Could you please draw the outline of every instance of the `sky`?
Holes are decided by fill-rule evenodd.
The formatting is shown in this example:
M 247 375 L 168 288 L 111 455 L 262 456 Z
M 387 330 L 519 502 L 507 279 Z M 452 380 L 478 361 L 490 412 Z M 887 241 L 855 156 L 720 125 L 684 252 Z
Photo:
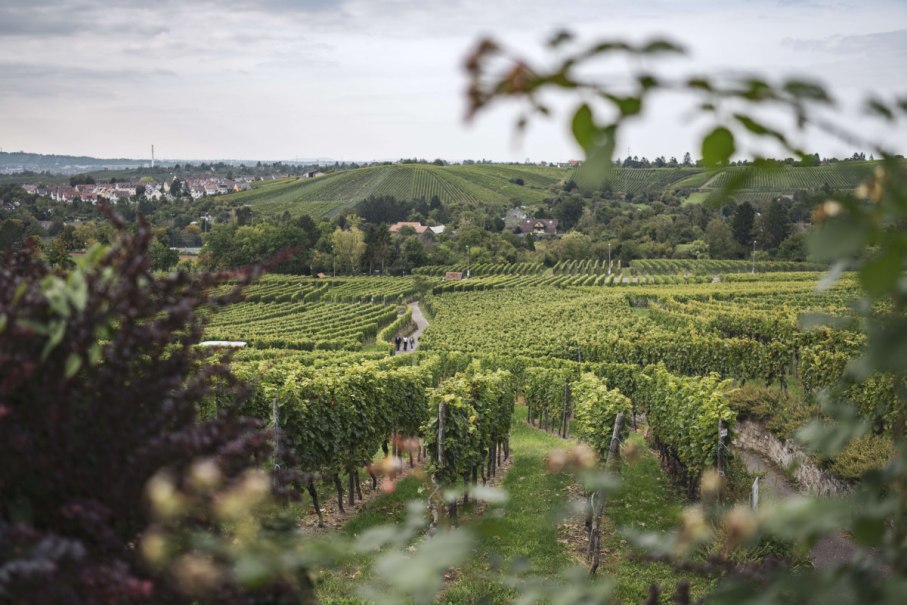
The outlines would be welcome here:
M 574 97 L 552 97 L 553 117 L 534 121 L 521 136 L 514 132 L 519 106 L 502 103 L 466 124 L 464 57 L 481 37 L 490 35 L 514 51 L 543 63 L 552 59 L 543 44 L 557 30 L 570 29 L 584 42 L 608 37 L 640 42 L 661 35 L 684 45 L 688 56 L 646 66 L 666 75 L 752 72 L 773 80 L 806 74 L 825 85 L 839 102 L 831 119 L 899 153 L 907 152 L 907 129 L 860 119 L 861 102 L 867 95 L 907 97 L 907 1 L 903 0 L 621 0 L 218 0 L 0 0 L 0 150 L 134 158 L 148 157 L 153 143 L 157 158 L 290 160 L 301 158 L 366 161 L 409 157 L 511 161 L 561 161 L 582 156 L 569 134 L 569 117 L 579 100 Z M 620 139 L 618 155 L 681 157 L 687 150 L 697 156 L 697 142 L 711 123 L 694 116 L 687 99 L 667 97 L 654 103 Z M 856 145 L 809 131 L 796 141 L 821 155 L 851 155 Z M 610 64 L 589 75 L 620 81 L 622 69 Z M 741 145 L 741 151 L 772 153 L 772 149 Z

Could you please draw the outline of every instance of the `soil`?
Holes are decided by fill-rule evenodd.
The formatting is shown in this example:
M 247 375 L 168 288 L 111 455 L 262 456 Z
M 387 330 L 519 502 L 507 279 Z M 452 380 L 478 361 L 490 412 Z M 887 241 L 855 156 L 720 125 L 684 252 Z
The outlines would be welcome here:
M 359 499 L 357 494 L 354 505 L 350 506 L 347 499 L 348 480 L 346 476 L 341 476 L 341 481 L 344 491 L 344 512 L 340 512 L 338 505 L 336 490 L 330 480 L 323 479 L 316 483 L 318 490 L 318 497 L 324 521 L 324 526 L 319 528 L 318 517 L 314 510 L 311 499 L 306 490 L 303 495 L 304 516 L 299 520 L 299 526 L 305 535 L 317 535 L 329 533 L 343 527 L 346 522 L 357 514 L 365 504 L 375 499 L 383 493 L 381 489 L 382 479 L 379 474 L 376 487 L 372 488 L 372 479 L 364 469 L 360 473 L 361 486 L 363 499 Z M 424 477 L 424 459 L 420 462 L 414 455 L 413 462 L 413 467 L 410 467 L 408 456 L 404 458 L 404 466 L 402 472 L 397 476 L 396 481 L 412 475 Z M 405 503 L 399 503 L 399 507 L 404 507 Z

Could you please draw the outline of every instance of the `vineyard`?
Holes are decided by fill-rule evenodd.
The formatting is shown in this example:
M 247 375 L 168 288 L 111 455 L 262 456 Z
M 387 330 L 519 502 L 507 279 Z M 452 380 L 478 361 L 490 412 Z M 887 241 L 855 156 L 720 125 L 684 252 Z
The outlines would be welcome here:
M 803 413 L 789 407 L 773 409 L 745 403 L 736 395 L 741 384 L 754 383 L 778 393 L 802 392 L 802 408 L 812 410 L 817 392 L 835 384 L 845 373 L 846 361 L 865 344 L 849 302 L 859 289 L 854 278 L 846 276 L 833 288 L 818 292 L 814 285 L 819 274 L 796 264 L 757 265 L 761 273 L 734 273 L 739 264 L 714 261 L 645 261 L 608 275 L 606 263 L 588 261 L 555 265 L 475 265 L 471 279 L 445 282 L 439 275 L 456 267 L 427 267 L 420 272 L 432 289 L 419 303 L 432 319 L 413 354 L 396 356 L 387 342 L 412 323 L 411 312 L 402 305 L 415 295 L 414 278 L 325 278 L 268 276 L 247 290 L 246 301 L 212 316 L 206 335 L 213 339 L 246 340 L 251 346 L 235 354 L 234 369 L 254 390 L 242 411 L 275 428 L 293 457 L 293 465 L 308 477 L 303 487 L 313 504 L 304 514 L 324 522 L 321 503 L 330 500 L 342 511 L 363 500 L 363 480 L 375 487 L 379 480 L 371 460 L 386 454 L 424 469 L 437 486 L 459 487 L 463 505 L 469 504 L 470 487 L 491 480 L 521 452 L 512 450 L 511 432 L 518 417 L 532 430 L 586 442 L 603 460 L 613 453 L 613 433 L 625 440 L 640 418 L 646 422 L 650 445 L 666 477 L 688 498 L 697 498 L 701 478 L 710 468 L 721 468 L 732 485 L 742 477 L 732 449 L 738 418 L 758 417 L 782 434 L 789 434 Z M 890 449 L 885 431 L 893 411 L 885 407 L 897 385 L 886 375 L 849 386 L 846 394 L 878 430 L 861 448 L 826 462 L 846 479 L 880 462 Z M 433 501 L 433 517 L 459 514 L 460 500 Z M 606 510 L 594 509 L 590 540 Z M 222 403 L 215 396 L 202 413 L 213 415 Z M 802 316 L 825 317 L 809 328 L 801 324 Z
M 404 164 L 376 166 L 335 172 L 312 179 L 295 178 L 256 183 L 251 190 L 230 194 L 222 198 L 250 205 L 262 216 L 277 216 L 289 211 L 291 215 L 307 214 L 315 218 L 330 217 L 370 196 L 392 196 L 400 200 L 431 199 L 434 195 L 451 206 L 473 205 L 505 208 L 515 199 L 526 205 L 535 205 L 558 194 L 567 182 L 577 178 L 576 169 L 501 164 L 485 165 L 445 166 Z M 612 171 L 607 181 L 599 186 L 620 194 L 661 196 L 665 192 L 680 190 L 690 192 L 691 203 L 700 202 L 711 192 L 719 190 L 746 167 L 733 167 L 714 172 L 695 167 L 655 168 L 616 168 Z M 752 172 L 751 179 L 736 196 L 739 200 L 750 199 L 762 200 L 773 195 L 791 194 L 800 190 L 817 190 L 828 187 L 833 190 L 853 189 L 870 173 L 875 164 L 868 162 L 842 162 L 831 165 L 814 167 L 782 166 L 772 170 Z
M 682 274 L 687 273 L 699 275 L 712 275 L 728 273 L 742 273 L 799 272 L 810 271 L 817 272 L 823 269 L 821 265 L 809 263 L 774 261 L 763 261 L 753 262 L 742 260 L 699 260 L 677 259 L 641 259 L 631 261 L 630 268 L 640 273 L 647 274 Z
M 692 182 L 703 173 L 702 169 L 689 167 L 663 168 L 633 168 L 613 167 L 610 172 L 607 180 L 598 186 L 597 189 L 609 188 L 613 191 L 636 196 L 647 194 L 659 195 L 666 190 L 676 188 L 678 183 L 685 180 Z M 575 174 L 574 179 L 578 178 Z
M 528 204 L 535 204 L 551 196 L 551 187 L 557 187 L 569 177 L 569 173 L 563 169 L 500 165 L 439 166 L 418 164 L 377 166 L 336 172 L 312 179 L 295 179 L 261 184 L 246 192 L 231 194 L 224 198 L 249 204 L 264 216 L 289 212 L 294 215 L 308 214 L 316 218 L 331 216 L 340 210 L 372 196 L 392 196 L 400 200 L 430 199 L 437 195 L 446 205 L 483 204 L 504 207 L 513 199 L 519 199 Z M 516 184 L 519 179 L 524 185 Z

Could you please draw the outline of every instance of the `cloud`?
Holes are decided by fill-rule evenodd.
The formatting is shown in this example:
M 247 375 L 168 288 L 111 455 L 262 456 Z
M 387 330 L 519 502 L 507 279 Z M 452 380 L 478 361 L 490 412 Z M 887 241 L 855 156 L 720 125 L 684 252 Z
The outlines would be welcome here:
M 217 29 L 220 22 L 236 15 L 244 19 L 256 16 L 296 20 L 302 17 L 341 19 L 347 15 L 341 3 L 330 0 L 220 0 L 216 4 L 209 2 L 181 2 L 177 0 L 155 0 L 153 11 L 149 11 L 146 0 L 117 0 L 109 2 L 78 0 L 31 0 L 21 3 L 0 3 L 0 37 L 75 37 L 87 35 L 120 34 L 128 33 L 133 36 L 146 36 L 170 30 L 168 24 L 190 24 L 200 30 Z
M 169 81 L 173 82 L 177 74 L 171 70 L 162 68 L 138 69 L 120 69 L 98 68 L 52 64 L 13 62 L 0 62 L 0 98 L 21 97 L 29 97 L 46 100 L 51 97 L 82 101 L 86 99 L 114 99 L 118 92 L 128 88 L 135 88 L 141 83 Z
M 740 70 L 780 75 L 793 69 L 826 78 L 831 88 L 858 83 L 874 90 L 902 81 L 906 21 L 903 0 L 886 0 L 883 12 L 874 1 L 838 11 L 844 0 L 708 0 L 627 2 L 623 0 L 494 0 L 153 0 L 0 0 L 0 132 L 21 147 L 39 150 L 37 145 L 80 146 L 76 151 L 107 155 L 127 154 L 136 141 L 156 140 L 181 157 L 280 157 L 284 152 L 372 157 L 417 155 L 453 157 L 507 157 L 512 116 L 503 109 L 465 133 L 461 126 L 464 53 L 481 35 L 491 35 L 535 61 L 550 58 L 539 46 L 554 30 L 567 26 L 587 41 L 605 37 L 639 40 L 661 33 L 687 43 L 697 63 L 677 65 L 707 71 L 734 64 Z M 520 155 L 551 159 L 576 151 L 567 144 L 560 122 L 536 127 Z M 649 155 L 683 152 L 686 146 L 656 132 L 648 149 L 644 140 L 633 139 L 633 147 Z M 99 137 L 94 149 L 75 124 L 104 123 L 123 137 Z M 48 115 L 60 121 L 47 131 Z
M 861 56 L 872 55 L 889 59 L 907 55 L 907 29 L 858 35 L 838 35 L 820 39 L 794 38 L 786 38 L 782 40 L 782 45 L 795 51 L 828 53 L 838 55 Z

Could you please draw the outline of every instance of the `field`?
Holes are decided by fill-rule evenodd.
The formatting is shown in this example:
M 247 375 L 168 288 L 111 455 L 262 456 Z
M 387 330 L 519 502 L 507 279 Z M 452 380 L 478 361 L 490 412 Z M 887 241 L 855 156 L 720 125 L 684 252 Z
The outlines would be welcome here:
M 648 587 L 642 576 L 670 584 L 681 576 L 666 565 L 628 559 L 641 551 L 621 538 L 617 526 L 672 528 L 689 500 L 697 497 L 700 474 L 724 463 L 732 498 L 745 498 L 746 469 L 732 458 L 736 420 L 755 417 L 780 435 L 789 435 L 814 406 L 817 392 L 841 378 L 848 358 L 864 344 L 849 302 L 859 290 L 855 279 L 845 275 L 833 289 L 816 292 L 819 273 L 797 264 L 759 265 L 759 273 L 738 273 L 734 263 L 650 261 L 614 277 L 599 263 L 572 263 L 547 269 L 539 265 L 476 265 L 473 279 L 446 283 L 438 276 L 447 266 L 422 270 L 433 292 L 418 302 L 431 320 L 414 355 L 391 355 L 393 335 L 413 328 L 404 304 L 416 297 L 414 278 L 340 278 L 324 280 L 270 275 L 248 290 L 247 301 L 214 316 L 207 332 L 212 339 L 245 340 L 251 345 L 235 355 L 235 372 L 255 385 L 244 411 L 278 427 L 296 450 L 301 470 L 321 473 L 326 479 L 312 486 L 312 494 L 326 501 L 334 490 L 346 510 L 343 522 L 354 535 L 389 518 L 401 519 L 402 500 L 421 497 L 418 477 L 400 480 L 398 493 L 365 498 L 355 495 L 362 467 L 396 436 L 418 438 L 426 446 L 424 463 L 441 485 L 460 485 L 462 478 L 499 475 L 512 498 L 504 529 L 481 540 L 474 560 L 461 564 L 445 587 L 446 603 L 504 602 L 514 594 L 507 585 L 485 579 L 485 569 L 496 554 L 529 556 L 531 576 L 554 579 L 564 566 L 581 561 L 587 538 L 581 525 L 546 526 L 578 479 L 546 472 L 546 459 L 555 448 L 583 440 L 605 458 L 616 414 L 646 413 L 646 428 L 624 436 L 642 450 L 640 463 L 621 465 L 624 487 L 602 515 L 601 544 L 610 554 L 601 562 L 625 602 L 639 602 Z M 360 603 L 359 590 L 378 580 L 368 569 L 376 560 L 364 555 L 337 572 L 324 573 L 319 594 L 324 603 Z M 862 450 L 827 461 L 828 467 L 847 479 L 882 461 L 886 436 L 880 434 Z M 847 393 L 866 417 L 877 419 L 894 385 L 881 375 Z M 693 593 L 700 596 L 718 581 L 714 575 L 693 575 Z M 294 509 L 301 525 L 312 526 L 319 518 L 308 505 Z M 461 512 L 465 526 L 489 523 L 464 503 Z M 825 328 L 804 328 L 799 317 L 825 315 Z M 729 431 L 727 453 L 700 444 L 718 444 L 720 425 Z M 344 428 L 313 433 L 309 426 Z M 753 392 L 777 402 L 768 408 Z M 349 476 L 348 490 L 341 487 L 340 475 Z M 440 437 L 446 457 L 438 458 Z
M 513 199 L 518 199 L 527 204 L 535 204 L 552 195 L 550 188 L 560 186 L 571 174 L 565 169 L 502 165 L 439 166 L 418 164 L 377 166 L 338 172 L 311 179 L 294 179 L 259 184 L 251 191 L 232 194 L 227 198 L 248 203 L 262 215 L 279 214 L 287 210 L 292 214 L 309 214 L 314 217 L 329 216 L 370 196 L 392 196 L 400 200 L 430 199 L 436 195 L 446 204 L 457 206 L 477 204 L 505 207 Z M 522 179 L 523 185 L 516 184 L 517 179 Z
M 577 178 L 576 169 L 514 165 L 433 166 L 435 165 L 384 165 L 337 172 L 313 179 L 292 179 L 259 183 L 250 191 L 231 194 L 224 198 L 250 204 L 262 216 L 278 215 L 288 211 L 293 215 L 308 214 L 315 218 L 328 217 L 370 196 L 389 195 L 401 200 L 428 199 L 436 195 L 445 203 L 457 207 L 478 205 L 505 208 L 515 199 L 532 206 L 558 194 L 568 180 Z M 608 187 L 616 194 L 648 195 L 659 197 L 666 192 L 682 190 L 689 196 L 684 203 L 700 203 L 746 168 L 733 167 L 713 172 L 694 167 L 671 168 L 615 168 L 602 187 Z M 827 186 L 834 190 L 854 188 L 871 172 L 874 162 L 842 162 L 813 168 L 783 166 L 767 172 L 753 173 L 753 179 L 736 195 L 740 199 L 765 199 L 802 190 L 816 190 Z

